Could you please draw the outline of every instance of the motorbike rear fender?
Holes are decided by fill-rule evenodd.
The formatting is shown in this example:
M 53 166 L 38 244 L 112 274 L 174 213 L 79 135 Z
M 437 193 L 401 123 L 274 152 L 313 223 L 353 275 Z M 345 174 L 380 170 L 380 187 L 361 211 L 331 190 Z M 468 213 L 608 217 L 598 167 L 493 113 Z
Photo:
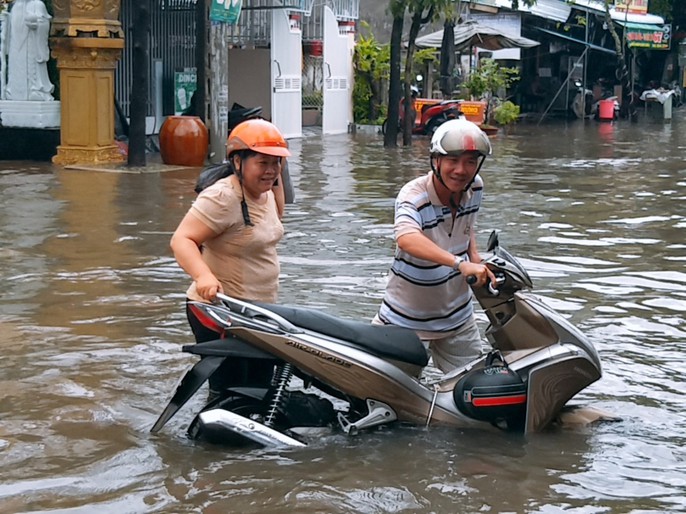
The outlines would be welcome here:
M 225 338 L 184 346 L 182 351 L 205 357 L 206 356 L 233 357 L 255 359 L 268 359 L 275 360 L 274 356 L 234 336 L 230 336 Z
M 203 358 L 199 361 L 185 374 L 168 404 L 151 429 L 152 434 L 158 432 L 198 390 L 202 385 L 218 368 L 225 358 L 214 356 Z

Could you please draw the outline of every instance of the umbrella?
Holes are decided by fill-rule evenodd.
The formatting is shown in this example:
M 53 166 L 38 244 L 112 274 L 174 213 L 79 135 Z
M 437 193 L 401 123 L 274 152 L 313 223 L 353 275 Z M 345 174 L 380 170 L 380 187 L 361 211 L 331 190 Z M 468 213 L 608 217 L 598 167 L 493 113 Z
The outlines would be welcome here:
M 519 36 L 508 34 L 499 29 L 485 25 L 472 20 L 454 26 L 454 37 L 455 50 L 458 51 L 474 46 L 488 50 L 497 50 L 505 48 L 531 48 L 541 44 L 537 41 Z M 415 39 L 415 45 L 419 48 L 439 48 L 442 46 L 443 30 L 442 30 Z

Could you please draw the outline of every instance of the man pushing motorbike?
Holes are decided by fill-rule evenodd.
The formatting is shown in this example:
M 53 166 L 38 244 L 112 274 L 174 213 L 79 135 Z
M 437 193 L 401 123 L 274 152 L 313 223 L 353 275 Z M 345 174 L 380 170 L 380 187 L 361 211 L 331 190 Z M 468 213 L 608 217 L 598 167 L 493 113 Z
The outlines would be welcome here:
M 491 146 L 487 136 L 476 124 L 461 118 L 444 122 L 435 132 L 430 143 L 430 172 L 405 184 L 396 198 L 394 232 L 397 246 L 382 304 L 372 323 L 396 325 L 414 330 L 431 352 L 434 365 L 445 373 L 466 364 L 482 353 L 482 340 L 475 320 L 471 289 L 466 279 L 473 276 L 475 286 L 484 286 L 489 282 L 495 286 L 495 276 L 481 261 L 476 242 L 475 226 L 483 192 L 483 180 L 478 174 L 486 158 L 491 152 Z

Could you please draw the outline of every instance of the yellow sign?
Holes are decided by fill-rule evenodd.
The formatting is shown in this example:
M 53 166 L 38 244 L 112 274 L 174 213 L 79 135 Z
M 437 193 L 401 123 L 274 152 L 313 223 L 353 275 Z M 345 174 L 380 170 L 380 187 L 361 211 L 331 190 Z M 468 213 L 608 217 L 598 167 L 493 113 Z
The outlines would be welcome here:
M 475 123 L 479 124 L 484 123 L 485 119 L 486 102 L 482 101 L 462 101 L 459 105 L 460 111 L 464 114 L 466 119 Z
M 615 0 L 615 12 L 626 12 L 632 14 L 647 14 L 648 10 L 648 0 Z

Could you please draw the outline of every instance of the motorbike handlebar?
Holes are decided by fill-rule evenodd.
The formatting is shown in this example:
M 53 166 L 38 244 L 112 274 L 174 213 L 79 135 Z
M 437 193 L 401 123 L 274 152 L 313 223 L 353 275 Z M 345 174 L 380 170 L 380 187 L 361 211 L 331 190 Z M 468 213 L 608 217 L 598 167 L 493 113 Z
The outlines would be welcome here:
M 492 285 L 490 281 L 487 283 L 487 287 L 490 294 L 494 296 L 498 296 L 500 291 Z M 470 286 L 475 284 L 478 280 L 475 275 L 470 275 L 466 277 L 466 281 Z M 504 276 L 502 279 L 498 278 L 496 280 L 497 283 L 500 284 L 504 282 Z

